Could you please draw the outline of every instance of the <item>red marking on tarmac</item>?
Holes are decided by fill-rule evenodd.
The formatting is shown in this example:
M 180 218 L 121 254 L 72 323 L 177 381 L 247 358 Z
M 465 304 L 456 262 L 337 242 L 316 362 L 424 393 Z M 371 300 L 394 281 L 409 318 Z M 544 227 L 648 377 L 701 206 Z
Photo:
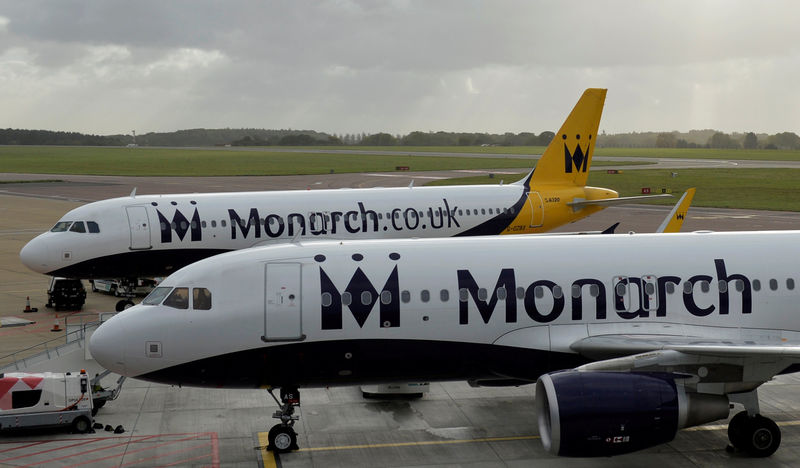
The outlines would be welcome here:
M 203 459 L 210 459 L 212 468 L 220 468 L 219 455 L 218 434 L 214 432 L 198 433 L 160 434 L 145 436 L 113 437 L 96 437 L 85 439 L 68 438 L 39 441 L 1 450 L 0 453 L 16 451 L 17 456 L 0 460 L 0 464 L 15 460 L 42 455 L 56 451 L 93 444 L 93 449 L 81 450 L 59 457 L 31 463 L 19 467 L 43 466 L 59 461 L 72 468 L 115 460 L 111 462 L 118 467 L 137 465 L 146 466 L 171 466 L 183 464 Z M 87 460 L 88 454 L 114 449 L 126 445 L 126 449 L 120 452 Z M 159 452 L 159 448 L 173 445 L 184 444 L 191 441 L 203 442 L 189 447 L 177 447 L 167 452 Z M 55 443 L 59 446 L 21 455 L 19 450 L 37 446 L 54 447 Z M 121 465 L 122 460 L 138 453 L 146 456 Z M 191 454 L 189 458 L 180 459 L 181 454 L 187 453 Z M 0 445 L 13 444 L 13 442 L 0 442 Z M 59 445 L 66 442 L 77 442 L 67 445 Z M 134 450 L 127 450 L 127 447 L 138 447 Z M 208 449 L 203 453 L 204 448 Z

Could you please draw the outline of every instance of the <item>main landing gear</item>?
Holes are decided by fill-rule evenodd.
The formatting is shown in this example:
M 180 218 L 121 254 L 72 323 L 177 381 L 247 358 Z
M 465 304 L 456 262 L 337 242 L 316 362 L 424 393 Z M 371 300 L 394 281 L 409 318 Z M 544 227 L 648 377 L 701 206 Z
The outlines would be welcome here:
M 275 396 L 272 388 L 268 389 L 269 393 L 279 406 L 279 410 L 273 413 L 273 418 L 279 419 L 281 423 L 277 424 L 270 429 L 268 436 L 268 444 L 267 449 L 279 453 L 283 453 L 291 451 L 298 450 L 297 439 L 297 435 L 293 428 L 295 421 L 299 420 L 299 416 L 294 415 L 295 407 L 300 407 L 300 397 L 298 388 L 282 388 L 280 390 L 280 402 Z
M 758 396 L 755 390 L 745 394 L 740 394 L 735 398 L 730 398 L 744 404 L 745 409 L 734 416 L 729 423 L 728 430 L 728 435 L 731 446 L 728 451 L 740 451 L 754 457 L 767 457 L 773 454 L 779 447 L 781 440 L 781 431 L 774 421 L 759 414 Z

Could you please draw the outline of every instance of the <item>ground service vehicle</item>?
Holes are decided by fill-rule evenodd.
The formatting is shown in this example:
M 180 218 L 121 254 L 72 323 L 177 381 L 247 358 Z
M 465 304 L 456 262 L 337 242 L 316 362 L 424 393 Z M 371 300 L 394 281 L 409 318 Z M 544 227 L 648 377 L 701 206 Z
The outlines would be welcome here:
M 81 280 L 79 279 L 57 277 L 53 277 L 48 288 L 48 301 L 45 306 L 55 308 L 55 310 L 78 310 L 82 308 L 85 302 L 86 296 L 86 291 Z
M 84 370 L 79 373 L 12 373 L 0 374 L 0 431 L 41 427 L 70 426 L 73 432 L 82 433 L 90 431 L 92 426 L 92 396 L 88 378 Z

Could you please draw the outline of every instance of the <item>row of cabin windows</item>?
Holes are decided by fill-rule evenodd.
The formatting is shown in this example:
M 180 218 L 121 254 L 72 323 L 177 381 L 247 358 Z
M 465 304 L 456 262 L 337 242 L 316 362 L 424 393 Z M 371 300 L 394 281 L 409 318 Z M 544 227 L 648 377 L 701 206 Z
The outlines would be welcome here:
M 359 300 L 365 306 L 373 303 L 372 293 L 365 291 L 360 294 Z M 380 303 L 389 304 L 392 300 L 392 295 L 390 291 L 384 291 L 380 293 Z M 342 292 L 341 297 L 342 306 L 349 306 L 353 300 L 352 295 L 348 292 Z M 624 297 L 627 293 L 628 285 L 624 283 L 617 283 L 616 288 L 617 295 Z M 458 290 L 458 300 L 465 303 L 469 298 L 469 292 L 465 287 Z M 582 286 L 572 284 L 571 293 L 572 298 L 580 298 L 582 294 Z M 426 303 L 430 301 L 432 295 L 428 289 L 420 290 L 420 301 Z M 563 290 L 560 286 L 554 285 L 551 293 L 556 300 L 564 296 Z M 325 292 L 321 298 L 323 306 L 331 306 L 333 297 L 330 293 Z M 411 302 L 411 292 L 403 289 L 400 293 L 400 300 L 404 303 Z M 446 288 L 439 291 L 440 302 L 448 302 L 451 294 Z M 480 287 L 477 291 L 478 299 L 485 302 L 488 298 L 488 290 Z M 507 290 L 504 286 L 495 291 L 498 300 L 505 300 L 507 296 Z M 655 284 L 649 282 L 644 284 L 644 292 L 649 295 L 655 294 Z M 687 281 L 682 284 L 682 293 L 691 294 L 693 290 L 693 284 Z M 544 297 L 545 287 L 537 286 L 534 290 L 534 297 L 540 299 Z M 599 294 L 599 287 L 592 283 L 589 287 L 589 295 L 596 298 Z M 515 294 L 517 299 L 525 299 L 525 287 L 516 287 Z M 705 293 L 710 291 L 710 285 L 708 281 L 699 281 L 700 290 Z M 741 293 L 744 289 L 744 283 L 740 280 L 733 280 L 735 290 Z M 719 291 L 725 293 L 728 289 L 728 282 L 721 279 L 718 283 Z M 677 291 L 674 283 L 666 283 L 666 292 L 671 295 Z M 793 290 L 795 286 L 795 280 L 789 277 L 786 281 L 786 289 Z M 774 279 L 769 279 L 769 288 L 774 291 L 778 289 L 778 281 Z M 761 281 L 755 278 L 752 282 L 753 290 L 757 291 L 761 289 Z
M 51 232 L 65 232 L 67 231 L 81 233 L 98 233 L 100 232 L 98 223 L 93 221 L 59 221 L 51 230 Z
M 145 305 L 157 305 L 162 304 L 166 306 L 178 309 L 189 309 L 189 288 L 185 287 L 157 287 L 141 302 Z M 192 308 L 196 310 L 210 310 L 212 306 L 211 297 L 211 292 L 206 288 L 192 288 Z
M 458 209 L 458 216 L 468 215 L 478 215 L 480 210 L 480 215 L 509 214 L 515 214 L 515 208 L 483 208 L 479 209 Z M 182 229 L 186 229 L 191 225 L 192 228 L 197 228 L 196 221 L 188 222 L 184 221 L 179 224 Z M 269 225 L 284 224 L 283 217 L 276 218 L 269 218 Z M 394 219 L 407 218 L 408 214 L 404 211 L 402 212 L 394 212 Z M 216 220 L 210 220 L 210 226 L 215 229 L 218 223 Z M 221 227 L 227 227 L 227 220 L 222 220 L 218 222 Z M 209 224 L 207 221 L 201 221 L 201 228 L 207 228 Z M 331 215 L 326 213 L 323 215 L 326 222 L 331 220 Z M 173 229 L 177 229 L 178 225 L 174 220 L 169 226 Z M 267 221 L 266 218 L 260 218 L 260 223 L 266 225 Z M 384 213 L 377 213 L 378 219 L 384 219 Z M 388 211 L 385 215 L 386 220 L 393 217 Z M 419 219 L 424 216 L 423 211 L 417 212 Z M 374 219 L 375 215 L 373 213 L 369 213 L 368 219 Z M 167 225 L 162 222 L 161 229 L 166 231 Z M 245 220 L 240 220 L 240 226 L 244 227 L 246 222 Z M 249 222 L 254 223 L 255 219 L 251 218 Z M 337 219 L 344 215 L 336 215 Z M 317 216 L 315 212 L 312 216 Z

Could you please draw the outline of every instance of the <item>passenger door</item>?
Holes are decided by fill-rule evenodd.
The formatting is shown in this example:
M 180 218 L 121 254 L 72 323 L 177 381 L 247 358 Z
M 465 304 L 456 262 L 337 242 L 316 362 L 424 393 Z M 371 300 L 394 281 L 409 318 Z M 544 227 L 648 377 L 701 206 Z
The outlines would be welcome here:
M 128 206 L 126 210 L 129 222 L 131 244 L 129 249 L 134 250 L 151 249 L 150 227 L 147 212 L 145 206 Z
M 262 341 L 293 341 L 305 339 L 302 333 L 301 271 L 301 263 L 267 263 L 265 278 L 265 326 Z

